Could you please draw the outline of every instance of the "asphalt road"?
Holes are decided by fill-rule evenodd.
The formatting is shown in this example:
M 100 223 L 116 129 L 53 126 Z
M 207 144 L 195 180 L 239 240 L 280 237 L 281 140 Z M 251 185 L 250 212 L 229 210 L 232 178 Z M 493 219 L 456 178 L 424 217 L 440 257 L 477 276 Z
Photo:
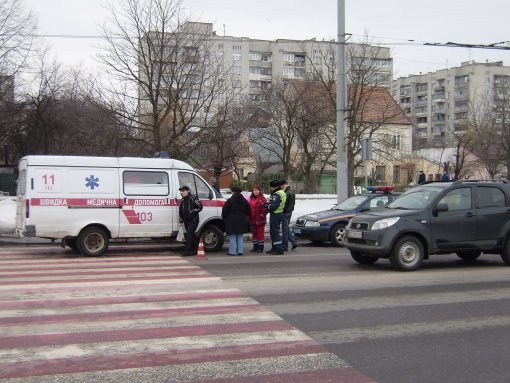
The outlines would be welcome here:
M 510 381 L 510 270 L 497 255 L 481 256 L 476 262 L 466 263 L 453 254 L 432 256 L 419 271 L 403 272 L 394 270 L 387 260 L 379 260 L 374 266 L 359 265 L 354 262 L 346 249 L 304 244 L 295 251 L 282 256 L 222 257 L 212 257 L 200 263 L 201 267 L 241 290 L 310 336 L 359 371 L 380 383 L 410 382 L 417 383 L 444 382 L 482 383 L 491 382 L 506 383 Z
M 105 257 L 85 258 L 56 246 L 0 246 L 0 382 L 73 382 L 215 382 L 219 383 L 290 382 L 394 383 L 399 382 L 510 382 L 510 269 L 496 256 L 484 256 L 469 264 L 452 255 L 435 256 L 416 272 L 396 272 L 385 259 L 369 266 L 356 264 L 345 249 L 302 243 L 298 249 L 282 256 L 254 255 L 246 252 L 244 257 L 227 257 L 224 253 L 208 254 L 206 260 L 178 257 L 175 246 L 126 245 L 112 247 Z

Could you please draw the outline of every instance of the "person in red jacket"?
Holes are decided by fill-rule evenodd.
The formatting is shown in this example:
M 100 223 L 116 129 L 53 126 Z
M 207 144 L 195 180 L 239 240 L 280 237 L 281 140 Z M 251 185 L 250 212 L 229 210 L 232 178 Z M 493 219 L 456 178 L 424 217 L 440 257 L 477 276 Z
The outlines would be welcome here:
M 262 253 L 264 250 L 265 230 L 266 220 L 266 216 L 268 212 L 267 208 L 263 206 L 268 202 L 262 193 L 260 186 L 254 185 L 249 199 L 251 210 L 251 219 L 252 229 L 251 229 L 253 240 L 253 249 L 250 250 L 250 252 L 258 252 Z

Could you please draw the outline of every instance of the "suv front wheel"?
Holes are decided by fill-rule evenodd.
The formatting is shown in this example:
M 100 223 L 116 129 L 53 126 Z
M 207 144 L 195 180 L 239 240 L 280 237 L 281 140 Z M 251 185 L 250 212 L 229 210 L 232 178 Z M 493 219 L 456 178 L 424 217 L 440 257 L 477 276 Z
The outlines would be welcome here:
M 395 244 L 389 258 L 392 265 L 402 271 L 412 271 L 418 269 L 422 265 L 424 257 L 424 247 L 421 241 L 416 237 L 407 235 L 400 238 Z

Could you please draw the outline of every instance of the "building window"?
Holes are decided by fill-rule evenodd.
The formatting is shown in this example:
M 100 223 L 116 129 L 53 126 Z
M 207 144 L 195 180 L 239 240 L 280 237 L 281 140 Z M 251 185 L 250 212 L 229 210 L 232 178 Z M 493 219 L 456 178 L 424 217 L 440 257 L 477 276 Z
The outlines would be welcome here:
M 305 75 L 305 69 L 303 68 L 294 68 L 294 77 L 304 77 Z
M 422 104 L 427 103 L 427 99 L 428 99 L 426 95 L 420 95 L 422 96 L 417 96 L 416 103 L 418 104 Z
M 232 56 L 233 61 L 239 61 L 241 58 L 241 54 L 239 53 L 233 53 Z
M 241 49 L 241 45 L 233 45 L 233 48 L 231 48 L 235 51 L 240 51 Z
M 416 87 L 416 91 L 418 92 L 422 92 L 427 91 L 428 87 L 428 84 L 426 83 L 420 83 L 422 84 L 417 84 Z
M 249 59 L 252 61 L 260 61 L 262 58 L 262 54 L 259 52 L 250 52 L 249 55 Z
M 401 136 L 399 135 L 393 135 L 392 138 L 392 148 L 396 150 L 400 150 L 401 144 Z
M 400 183 L 401 171 L 401 170 L 400 166 L 397 165 L 393 167 L 393 183 L 396 184 Z
M 283 61 L 289 63 L 293 63 L 294 61 L 294 54 L 290 53 L 284 53 L 283 56 Z
M 283 68 L 283 75 L 287 77 L 294 77 L 294 67 L 290 67 L 286 66 L 284 67 Z
M 385 166 L 377 165 L 375 171 L 375 180 L 378 181 L 384 181 L 385 179 Z

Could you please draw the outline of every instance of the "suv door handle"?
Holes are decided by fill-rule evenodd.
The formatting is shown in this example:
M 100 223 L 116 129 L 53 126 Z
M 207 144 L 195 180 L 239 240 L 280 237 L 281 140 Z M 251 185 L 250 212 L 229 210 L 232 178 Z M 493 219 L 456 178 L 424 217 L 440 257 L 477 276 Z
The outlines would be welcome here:
M 470 217 L 468 218 L 473 217 L 475 216 L 473 212 L 467 212 L 466 215 L 466 217 Z

